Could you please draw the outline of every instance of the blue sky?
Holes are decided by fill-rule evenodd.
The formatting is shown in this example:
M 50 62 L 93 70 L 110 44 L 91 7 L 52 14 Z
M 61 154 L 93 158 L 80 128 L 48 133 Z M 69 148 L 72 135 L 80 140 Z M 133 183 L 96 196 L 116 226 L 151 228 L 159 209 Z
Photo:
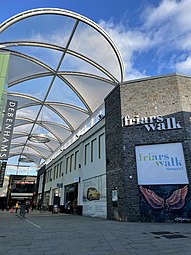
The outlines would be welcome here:
M 121 53 L 125 63 L 125 81 L 148 76 L 161 75 L 176 72 L 182 74 L 191 74 L 191 17 L 191 0 L 165 0 L 161 1 L 157 0 L 120 0 L 116 1 L 106 0 L 13 0 L 7 0 L 1 2 L 0 17 L 0 23 L 14 15 L 27 10 L 43 7 L 61 8 L 75 12 L 87 17 L 100 25 L 113 39 L 117 45 Z
M 131 80 L 144 77 L 162 75 L 176 72 L 182 74 L 191 75 L 191 0 L 111 0 L 5 0 L 1 2 L 0 15 L 0 23 L 21 12 L 37 8 L 61 8 L 78 13 L 90 19 L 100 25 L 111 37 L 119 48 L 125 64 L 125 80 Z

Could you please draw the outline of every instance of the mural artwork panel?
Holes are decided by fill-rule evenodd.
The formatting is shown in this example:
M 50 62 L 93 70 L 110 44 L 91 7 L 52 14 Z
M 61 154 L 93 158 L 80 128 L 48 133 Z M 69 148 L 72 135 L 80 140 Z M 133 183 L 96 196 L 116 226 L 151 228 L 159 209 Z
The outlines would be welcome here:
M 87 215 L 91 216 L 100 217 L 106 218 L 107 216 L 107 212 L 106 214 L 107 209 L 106 204 L 106 175 L 101 175 L 103 176 L 99 176 L 86 180 L 83 181 L 83 215 Z
M 188 179 L 182 145 L 181 143 L 170 143 L 166 144 L 161 144 L 138 146 L 136 148 L 136 157 L 138 181 L 140 196 L 140 203 L 141 217 L 142 221 L 164 222 L 170 220 L 175 220 L 178 218 L 191 218 L 191 205 L 189 197 Z

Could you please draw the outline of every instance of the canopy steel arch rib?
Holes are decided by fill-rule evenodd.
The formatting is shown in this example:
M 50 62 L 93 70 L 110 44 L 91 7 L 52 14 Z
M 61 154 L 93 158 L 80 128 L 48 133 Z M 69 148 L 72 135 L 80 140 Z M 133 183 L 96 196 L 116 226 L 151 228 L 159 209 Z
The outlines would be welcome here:
M 62 144 L 62 140 L 50 130 L 46 127 L 44 127 L 41 123 L 37 124 L 37 123 L 38 122 L 34 123 L 44 128 L 49 132 L 55 137 L 57 138 L 55 139 L 53 139 L 61 145 Z M 19 124 L 14 127 L 18 127 L 26 125 L 26 123 L 21 123 L 23 124 Z M 49 137 L 50 140 L 54 140 L 52 139 Z M 33 123 L 32 121 L 31 123 Z M 29 137 L 29 134 L 28 135 Z
M 50 109 L 52 111 L 62 119 L 68 126 L 69 127 L 68 130 L 72 132 L 74 131 L 74 129 L 68 120 L 61 114 L 52 107 L 51 108 L 51 104 L 50 106 L 49 103 L 44 102 L 38 99 L 28 95 L 17 93 L 9 93 L 8 95 L 17 97 L 30 99 L 30 100 L 35 102 L 33 103 L 29 103 L 24 106 L 18 108 L 17 110 L 24 109 L 28 107 L 40 105 L 42 106 L 43 105 Z M 87 114 L 89 113 L 84 111 L 83 111 L 79 108 L 78 110 Z M 31 123 L 35 121 L 33 120 L 31 119 Z M 56 138 L 57 136 L 51 132 Z M 59 142 L 61 142 L 61 141 L 58 137 Z M 68 107 L 68 104 L 64 104 L 62 105 L 67 105 Z M 73 107 L 72 106 L 71 104 L 71 107 L 72 108 L 75 108 Z M 36 120 L 35 122 L 37 123 L 37 120 L 35 119 Z M 76 108 L 77 110 L 77 107 Z
M 47 40 L 50 42 L 42 42 L 27 41 L 31 39 L 22 40 L 27 36 L 21 37 L 18 35 L 18 40 L 11 43 L 11 42 L 0 43 L 0 51 L 7 51 L 13 55 L 15 54 L 12 64 L 20 63 L 24 66 L 26 61 L 26 72 L 24 73 L 18 72 L 18 75 L 10 76 L 9 88 L 19 83 L 37 78 L 52 76 L 52 80 L 47 84 L 48 91 L 43 92 L 44 98 L 38 107 L 35 115 L 29 129 L 28 135 L 35 133 L 34 131 L 36 124 L 42 126 L 43 128 L 50 127 L 51 130 L 55 130 L 59 137 L 62 132 L 62 129 L 57 129 L 45 124 L 45 126 L 40 123 L 40 118 L 42 111 L 47 107 L 65 121 L 62 117 L 63 115 L 75 128 L 74 132 L 81 122 L 75 123 L 74 118 L 73 117 L 78 115 L 78 111 L 73 111 L 64 107 L 56 106 L 57 102 L 52 102 L 48 103 L 49 95 L 51 99 L 52 90 L 56 77 L 65 83 L 80 100 L 83 105 L 80 109 L 86 109 L 90 117 L 94 110 L 93 105 L 89 100 L 88 95 L 85 90 L 80 86 L 87 85 L 90 79 L 96 79 L 100 88 L 104 88 L 105 93 L 110 90 L 114 86 L 120 83 L 123 79 L 123 62 L 117 47 L 108 34 L 98 25 L 87 18 L 75 13 L 61 9 L 51 8 L 40 8 L 38 9 L 30 10 L 16 15 L 7 20 L 0 25 L 0 32 L 5 31 L 5 36 L 10 33 L 8 27 L 18 28 L 11 25 L 24 24 L 19 21 L 28 20 L 32 17 L 39 16 L 45 15 L 51 18 L 61 16 L 62 20 L 69 20 L 73 27 L 69 28 L 70 32 L 69 36 L 67 40 L 65 46 L 59 45 L 55 45 L 56 41 Z M 80 25 L 84 26 L 93 31 L 95 35 L 98 31 L 99 36 L 103 38 L 103 42 L 110 50 L 117 67 L 116 75 L 112 70 L 112 65 L 105 65 L 101 58 L 91 58 L 91 54 L 87 54 L 83 53 L 83 49 L 76 47 L 69 49 L 69 47 L 72 39 L 71 48 L 72 47 L 74 39 L 76 39 L 75 35 L 79 35 L 81 27 Z M 23 48 L 17 48 L 20 46 L 29 46 L 45 48 L 51 50 L 51 49 L 59 51 L 60 57 L 60 61 L 57 57 L 57 69 L 56 67 L 52 69 L 49 62 L 47 62 L 32 54 L 22 55 L 25 52 Z M 68 57 L 72 60 L 76 58 L 82 61 L 86 64 L 87 69 L 83 69 L 87 72 L 73 72 L 72 65 L 71 67 L 72 71 L 64 72 L 60 69 L 62 61 Z M 24 107 L 38 105 L 39 102 L 32 100 L 25 100 L 21 98 L 19 100 L 20 106 Z M 86 119 L 87 115 L 81 114 L 81 119 Z M 11 51 L 11 46 L 15 46 L 16 51 Z M 33 67 L 33 72 L 29 70 L 29 66 Z M 25 146 L 30 143 L 27 139 L 25 145 Z M 94 75 L 94 69 L 95 70 L 98 75 Z M 82 82 L 77 86 L 76 82 Z M 77 104 L 73 102 L 73 106 L 77 106 Z M 66 131 L 65 136 L 67 137 L 68 133 Z M 89 66 L 92 71 L 88 71 Z M 63 102 L 68 102 L 64 99 L 63 97 Z M 80 76 L 85 77 L 82 80 Z M 92 89 L 87 91 L 91 93 Z M 84 112 L 79 109 L 73 109 Z M 27 66 L 28 67 L 28 76 L 27 73 Z M 5 38 L 12 38 L 10 37 L 2 37 Z M 73 113 L 72 117 L 69 115 Z M 10 66 L 14 68 L 14 65 Z M 58 115 L 59 111 L 61 115 Z M 42 115 L 42 121 L 44 119 Z M 20 121 L 22 124 L 24 121 Z
M 17 56 L 30 61 L 40 66 L 49 71 L 49 73 L 54 74 L 55 72 L 56 71 L 49 66 L 43 62 L 39 60 L 38 60 L 35 58 L 19 52 L 5 49 L 4 51 L 9 52 L 15 56 Z
M 0 46 L 2 45 L 5 47 L 25 46 L 30 46 L 46 48 L 50 49 L 57 50 L 64 52 L 66 49 L 62 47 L 56 45 L 45 43 L 36 42 L 26 41 L 17 41 L 15 42 L 8 42 L 1 44 L 0 42 Z M 104 68 L 94 61 L 87 57 L 79 53 L 69 49 L 67 51 L 67 54 L 69 54 L 78 58 L 88 63 L 96 68 L 102 72 L 112 80 L 116 83 L 120 82 L 109 72 Z M 14 50 L 10 50 L 4 49 L 5 51 L 9 51 L 16 54 L 25 56 L 25 55 L 21 53 Z M 50 67 L 49 67 L 50 69 L 52 68 Z M 35 59 L 34 57 L 33 59 Z M 32 60 L 32 57 L 31 58 Z
M 47 65 L 42 62 L 35 59 L 35 58 L 19 53 L 15 52 L 13 52 L 17 54 L 14 54 L 20 56 L 28 60 L 32 61 L 37 64 L 50 71 L 48 72 L 50 73 L 45 73 L 37 74 L 30 76 L 25 77 L 9 84 L 9 88 L 10 87 L 14 86 L 24 81 L 31 80 L 32 76 L 34 78 L 48 76 L 55 75 L 67 84 L 82 102 L 88 110 L 90 115 L 92 114 L 92 111 L 90 107 L 86 101 L 83 97 L 73 85 L 62 76 L 58 74 L 62 73 L 63 72 L 56 71 Z M 101 80 L 103 79 L 106 82 L 111 83 L 114 87 L 114 83 L 108 82 L 109 81 L 105 79 L 94 75 L 86 74 L 86 77 L 91 77 L 89 78 L 96 77 Z M 66 74 L 76 74 L 76 72 L 66 72 Z M 100 70 L 102 71 L 106 69 L 101 68 Z M 80 76 L 80 74 L 85 77 L 83 74 L 84 73 L 79 73 Z M 69 51 L 67 50 L 66 50 L 67 52 Z
M 35 9 L 23 12 L 12 17 L 0 25 L 0 33 L 4 31 L 5 29 L 18 21 L 26 18 L 29 17 L 37 15 L 50 14 L 55 14 L 67 16 L 77 19 L 77 22 L 81 21 L 87 24 L 92 27 L 100 33 L 106 39 L 113 49 L 117 57 L 119 63 L 121 76 L 121 82 L 123 81 L 124 77 L 124 66 L 123 61 L 121 55 L 114 42 L 113 41 L 103 29 L 98 25 L 89 19 L 83 16 L 73 12 L 61 9 L 55 8 L 38 8 L 40 9 Z
M 75 110 L 83 113 L 88 115 L 89 117 L 89 112 L 79 107 L 65 103 L 57 102 L 44 102 L 44 106 L 45 106 L 55 113 L 57 115 L 62 119 L 64 120 L 64 122 L 69 126 L 62 126 L 62 129 L 63 128 L 71 132 L 74 132 L 74 129 L 70 123 L 65 117 L 52 107 L 52 105 L 59 105 L 74 109 Z M 18 110 L 27 108 L 28 107 L 33 106 L 42 105 L 43 103 L 42 101 L 38 99 L 28 95 L 17 93 L 9 93 L 9 96 L 31 99 L 30 100 L 35 102 L 26 104 L 25 105 L 18 108 Z M 47 128 L 46 126 L 42 126 L 55 136 L 60 143 L 62 143 L 61 139 L 54 133 Z M 22 117 L 16 119 L 23 119 L 21 120 L 27 119 L 25 120 L 29 122 L 32 123 L 35 121 L 32 119 L 26 118 L 20 118 Z M 41 125 L 39 124 L 43 124 L 38 121 L 36 121 L 36 124 Z M 19 125 L 14 125 L 16 126 L 23 125 L 25 124 L 17 124 Z M 57 125 L 55 122 L 55 125 L 60 126 L 61 128 L 61 125 Z M 41 121 L 42 122 L 44 123 L 44 121 Z M 47 122 L 48 124 L 48 121 Z
M 28 137 L 28 133 L 20 132 L 16 132 L 13 134 L 18 135 L 20 136 L 18 137 Z M 43 144 L 48 148 L 49 151 L 54 152 L 54 151 L 47 143 Z M 54 142 L 58 142 L 56 140 L 51 137 L 50 136 L 50 140 Z M 19 138 L 17 137 L 13 138 L 11 139 L 13 140 Z
M 62 77 L 57 74 L 59 74 L 58 70 L 54 71 L 54 69 L 53 69 L 42 62 L 39 61 L 32 57 L 30 57 L 26 55 L 20 53 L 16 53 L 15 51 L 16 55 L 21 56 L 26 59 L 32 61 L 37 64 L 43 67 L 44 68 L 49 70 L 49 73 L 38 74 L 32 76 L 33 78 L 37 78 L 37 76 L 44 77 L 46 74 L 46 76 L 50 76 L 52 75 L 54 80 L 54 77 L 58 77 L 67 84 L 87 108 L 90 114 L 92 114 L 91 108 L 89 106 L 83 97 L 67 80 Z M 27 80 L 31 80 L 31 76 L 28 76 L 18 80 L 11 84 L 9 84 L 9 88 L 10 87 L 14 86 L 22 82 Z M 65 56 L 66 52 L 63 53 Z M 51 90 L 48 90 L 48 94 L 49 92 Z M 47 97 L 43 100 L 45 101 Z M 65 50 L 67 51 L 67 49 Z
M 37 115 L 33 125 L 29 134 L 29 136 L 30 136 L 37 120 L 39 116 L 43 106 L 45 102 L 47 97 L 48 97 L 50 91 L 56 77 L 56 73 L 57 74 L 63 60 L 65 56 L 67 50 L 73 37 L 79 23 L 79 21 L 77 20 L 70 35 L 69 39 L 66 46 L 66 50 L 62 55 L 60 59 L 54 75 L 50 84 L 47 92 L 44 98 L 43 103 L 41 106 L 39 111 Z M 27 145 L 27 140 L 26 142 L 21 153 L 21 155 L 24 150 L 26 143 Z M 19 163 L 18 164 L 19 166 Z
M 29 146 L 25 145 L 26 148 L 29 148 L 35 151 L 37 154 L 36 156 L 40 156 L 44 159 L 46 159 L 46 156 L 36 148 L 32 146 Z M 15 144 L 17 143 L 13 144 L 16 146 L 14 148 L 18 148 L 19 147 L 23 145 L 18 143 L 17 144 L 17 145 Z M 24 154 L 28 154 L 26 153 L 24 152 Z

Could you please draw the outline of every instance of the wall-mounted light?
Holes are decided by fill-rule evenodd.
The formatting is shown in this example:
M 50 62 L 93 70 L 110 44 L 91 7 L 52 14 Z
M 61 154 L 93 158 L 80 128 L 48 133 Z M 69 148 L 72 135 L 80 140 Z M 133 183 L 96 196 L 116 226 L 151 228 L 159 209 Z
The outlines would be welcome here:
M 99 120 L 101 120 L 105 117 L 104 116 L 103 114 L 99 114 L 98 117 Z

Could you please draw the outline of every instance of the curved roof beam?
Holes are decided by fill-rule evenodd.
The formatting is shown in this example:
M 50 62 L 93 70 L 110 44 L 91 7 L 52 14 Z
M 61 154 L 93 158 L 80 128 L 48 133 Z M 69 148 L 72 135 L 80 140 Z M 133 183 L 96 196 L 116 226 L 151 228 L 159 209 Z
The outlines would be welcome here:
M 25 148 L 29 148 L 34 150 L 35 151 L 40 155 L 44 158 L 42 159 L 46 159 L 47 157 L 47 156 L 43 154 L 44 153 L 40 151 L 40 148 L 42 148 L 37 146 L 35 147 L 31 145 L 29 146 L 30 145 L 26 145 Z M 17 148 L 24 145 L 24 143 L 13 143 L 14 147 L 12 148 Z M 52 153 L 48 150 L 46 151 L 50 154 Z M 44 148 L 43 148 L 44 150 L 46 149 Z M 39 147 L 39 151 L 38 149 Z
M 22 58 L 32 62 L 42 67 L 47 70 L 53 75 L 55 72 L 55 70 L 51 68 L 51 67 L 39 60 L 38 60 L 35 58 L 24 54 L 16 51 L 6 50 L 4 50 L 10 52 L 14 55 Z
M 30 147 L 27 145 L 25 145 L 25 149 L 26 147 L 31 149 L 31 150 L 35 151 L 36 154 L 32 154 L 40 158 L 46 159 L 47 157 L 40 152 L 35 148 L 35 149 L 31 147 Z M 14 147 L 14 149 L 17 148 L 18 149 L 21 145 L 23 149 L 23 144 L 18 144 L 18 146 Z M 31 153 L 23 152 L 19 154 L 22 155 L 23 153 L 27 155 Z
M 46 107 L 47 107 L 63 120 L 69 127 L 71 132 L 75 131 L 74 130 L 74 129 L 71 124 L 70 124 L 66 118 L 53 108 L 47 104 L 46 103 Z M 28 103 L 28 104 L 21 107 L 17 108 L 17 110 L 24 109 L 28 107 L 40 105 L 41 106 L 45 105 L 45 102 L 43 105 L 43 102 L 39 100 L 34 98 L 34 101 L 38 102 L 36 103 Z M 16 93 L 13 93 L 9 94 L 9 95 L 21 97 L 26 98 L 33 100 L 33 97 L 31 97 L 27 95 L 27 96 L 23 94 Z M 33 121 L 34 123 L 34 120 Z
M 14 132 L 15 135 L 18 135 L 16 134 L 21 135 L 18 137 L 26 137 L 24 136 L 28 137 L 28 133 L 20 132 Z M 48 143 L 43 144 L 52 152 L 54 151 L 48 144 Z M 59 142 L 57 140 L 51 137 L 50 136 L 50 140 L 52 141 Z M 13 140 L 19 138 L 17 137 L 13 138 L 11 139 Z
M 24 94 L 13 92 L 12 93 L 8 93 L 9 96 L 13 96 L 18 97 L 26 98 L 31 100 L 34 101 L 34 104 L 30 103 L 25 105 L 25 106 L 18 108 L 19 109 L 26 108 L 24 107 L 29 107 L 35 105 L 43 104 L 43 101 L 35 97 L 29 96 L 31 95 Z M 66 107 L 71 108 L 84 113 L 88 115 L 90 115 L 90 113 L 82 108 L 79 107 L 71 104 L 61 102 L 47 101 L 49 102 L 44 102 L 44 105 L 54 104 L 61 105 Z
M 35 97 L 29 95 L 16 92 L 8 92 L 8 96 L 12 96 L 17 97 L 29 99 L 35 102 L 33 103 L 36 105 L 42 104 L 42 100 L 39 99 Z M 32 106 L 30 104 L 27 106 Z
M 71 108 L 77 111 L 84 113 L 88 115 L 90 115 L 90 113 L 84 109 L 77 106 L 66 103 L 59 102 L 47 101 L 49 102 L 45 102 L 44 105 L 50 105 L 48 104 L 53 105 L 55 105 L 53 104 L 63 106 L 69 108 Z
M 24 109 L 28 107 L 40 105 L 43 106 L 43 105 L 50 109 L 52 111 L 62 119 L 67 124 L 70 129 L 71 132 L 75 131 L 74 130 L 74 129 L 70 122 L 59 112 L 52 107 L 51 106 L 50 104 L 60 105 L 71 108 L 84 113 L 88 115 L 90 115 L 90 113 L 89 113 L 83 109 L 79 107 L 72 105 L 64 103 L 58 102 L 44 102 L 38 99 L 28 95 L 17 93 L 10 93 L 7 95 L 14 96 L 15 96 L 29 99 L 35 102 L 33 103 L 35 104 L 31 103 L 25 104 L 25 105 L 18 108 L 17 110 L 22 109 Z
M 62 141 L 59 136 L 56 135 L 46 127 L 42 127 L 44 128 L 49 132 L 55 137 L 57 138 L 55 139 L 61 146 L 62 142 Z M 17 127 L 21 126 L 26 125 L 26 123 L 22 123 L 15 126 Z M 37 125 L 42 126 L 42 125 L 35 123 Z M 35 121 L 31 122 L 34 123 L 34 122 Z M 51 137 L 48 138 L 51 139 Z
M 100 33 L 102 34 L 105 39 L 106 39 L 113 49 L 115 53 L 119 63 L 121 72 L 121 81 L 123 81 L 124 77 L 124 67 L 122 58 L 120 53 L 115 44 L 105 31 L 99 26 L 95 23 L 89 19 L 83 16 L 73 12 L 61 9 L 55 8 L 38 8 L 40 9 L 35 9 L 23 12 L 16 15 L 7 20 L 0 25 L 0 33 L 13 24 L 28 17 L 39 15 L 50 14 L 55 14 L 67 16 L 72 17 L 87 24 L 92 27 Z
M 49 121 L 44 121 L 45 120 L 41 121 L 37 121 L 36 124 L 40 125 L 49 124 L 56 126 L 71 132 L 69 128 L 68 127 L 61 124 Z M 24 117 L 19 117 L 15 119 L 20 120 L 26 121 L 26 123 L 33 123 L 33 119 L 28 118 Z M 16 123 L 15 128 L 17 125 Z
M 0 43 L 0 45 L 3 45 L 3 47 L 7 47 L 24 46 L 30 46 L 46 48 L 60 51 L 64 52 L 66 49 L 62 47 L 56 45 L 45 43 L 34 42 L 28 41 L 16 41 L 12 42 Z M 68 49 L 67 52 L 67 53 L 76 57 L 86 62 L 95 67 L 102 72 L 112 80 L 116 83 L 117 82 L 119 82 L 113 75 L 100 65 L 94 61 L 87 57 L 79 53 Z M 24 56 L 26 55 L 14 50 L 8 50 L 11 52 L 16 54 L 20 54 Z M 34 59 L 36 58 L 30 57 Z M 37 60 L 36 60 L 37 62 L 39 61 Z M 7 50 L 6 48 L 5 50 Z M 51 67 L 50 68 L 51 70 Z
M 26 137 L 24 136 L 28 137 L 28 132 L 27 134 L 23 132 L 15 132 L 12 134 L 20 134 L 22 135 L 18 137 Z M 51 141 L 59 143 L 61 146 L 62 140 L 61 143 L 56 139 L 52 137 L 49 137 L 49 138 Z M 19 138 L 17 137 L 13 138 L 11 139 L 13 140 Z M 48 148 L 47 144 L 46 142 L 46 145 Z M 24 125 L 26 124 L 21 124 Z M 20 126 L 22 125 L 17 125 Z
M 51 81 L 49 86 L 48 91 L 47 91 L 43 101 L 43 103 L 45 102 L 53 85 L 56 78 L 56 75 L 59 69 L 64 58 L 66 53 L 64 52 L 61 57 L 59 61 L 57 66 L 56 71 Z M 66 49 L 68 48 L 73 37 L 78 25 L 79 21 L 76 21 L 70 34 L 70 36 L 67 43 L 66 48 Z M 34 127 L 43 107 L 43 105 L 41 105 L 39 112 L 38 112 L 35 120 L 32 127 L 30 133 L 29 131 L 29 136 L 31 135 Z M 27 143 L 27 140 L 26 143 L 23 147 L 22 153 L 23 152 Z
M 26 139 L 40 126 L 49 132 L 46 132 L 54 139 L 43 145 L 39 151 L 44 149 L 44 154 L 48 155 L 46 148 L 51 152 L 48 144 L 52 147 L 54 151 L 60 148 L 60 145 L 70 137 L 70 133 L 67 131 L 73 132 L 77 130 L 85 119 L 92 115 L 100 105 L 109 91 L 118 84 L 123 81 L 123 62 L 120 54 L 115 44 L 106 32 L 94 22 L 80 15 L 66 10 L 51 8 L 42 8 L 23 12 L 7 20 L 0 25 L 0 33 L 4 31 L 2 38 L 5 42 L 0 43 L 0 50 L 12 54 L 11 63 L 11 70 L 9 88 L 21 82 L 32 80 L 30 83 L 25 83 L 26 89 L 22 90 L 24 86 L 16 87 L 12 90 L 16 90 L 24 91 L 31 96 L 20 93 L 10 93 L 9 95 L 16 100 L 18 97 L 20 112 L 27 118 L 17 118 L 17 126 L 29 124 L 26 127 L 27 134 L 23 133 L 24 138 L 20 139 L 17 131 L 13 133 L 13 137 L 18 138 L 12 142 L 18 143 L 19 155 L 25 155 L 25 148 L 32 148 L 33 144 Z M 48 26 L 46 29 L 42 27 L 36 30 L 37 33 L 42 31 L 42 42 L 28 41 L 33 37 L 29 31 L 30 38 L 23 40 L 27 35 L 18 34 L 17 41 L 6 41 L 6 38 L 11 38 L 18 27 L 16 23 L 22 27 L 25 23 L 19 22 L 28 18 L 29 23 L 31 17 L 39 16 L 44 15 L 48 20 L 55 21 L 48 18 L 61 18 L 57 15 L 63 16 L 65 20 L 69 21 L 70 26 L 66 28 L 67 36 L 60 41 L 55 40 L 51 43 L 43 42 L 45 40 L 52 40 L 45 36 L 52 31 Z M 91 50 L 95 48 L 93 41 L 90 40 L 90 47 L 86 49 L 85 45 L 83 45 L 84 36 L 83 32 L 87 32 L 85 36 L 90 32 L 93 36 L 97 36 L 108 50 L 108 54 L 105 59 L 103 56 L 104 52 L 100 49 L 100 44 L 95 41 L 95 45 L 101 55 L 91 54 Z M 30 50 L 28 55 L 27 53 L 31 46 L 45 48 L 38 51 L 43 54 L 51 50 L 60 55 L 54 62 L 55 67 L 50 67 L 50 61 L 45 58 L 41 59 Z M 80 64 L 84 65 L 84 69 L 78 69 L 78 66 L 72 65 L 70 69 L 65 65 L 64 59 L 72 61 L 74 58 L 78 59 Z M 33 86 L 33 79 L 42 77 L 50 77 L 43 81 L 41 91 L 38 87 L 38 83 L 27 92 L 27 85 Z M 31 106 L 35 106 L 35 116 L 28 117 L 27 111 L 20 110 Z M 49 121 L 49 117 L 42 115 L 42 113 L 51 113 L 51 110 L 54 115 L 53 122 Z M 41 100 L 33 97 L 36 93 L 42 91 L 41 96 Z M 37 151 L 38 158 L 34 158 L 36 162 L 40 163 L 42 155 L 40 157 Z M 62 85 L 66 92 L 59 96 Z M 97 84 L 99 89 L 93 97 L 93 95 Z M 20 65 L 24 68 L 23 71 L 18 69 Z M 116 72 L 113 72 L 114 65 L 116 65 Z M 54 100 L 54 102 L 47 102 L 47 99 Z M 73 71 L 71 70 L 84 70 L 83 72 Z M 72 105 L 68 104 L 61 102 L 72 102 Z M 79 47 L 75 46 L 75 42 L 79 43 Z M 12 26 L 13 30 L 6 29 Z M 55 89 L 58 94 L 53 94 Z M 21 63 L 15 68 L 15 64 Z M 61 118 L 63 121 L 63 125 L 55 122 L 62 123 Z M 14 154 L 17 150 L 13 148 Z M 20 48 L 27 45 L 27 48 Z M 11 46 L 16 48 L 11 50 Z M 61 137 L 62 142 L 58 142 Z M 36 143 L 33 147 L 37 148 Z M 110 63 L 106 61 L 115 61 Z M 83 38 L 79 37 L 83 35 Z
M 42 77 L 47 76 L 51 76 L 51 74 L 54 78 L 56 76 L 63 80 L 72 90 L 75 93 L 85 106 L 90 112 L 92 115 L 92 113 L 91 109 L 87 103 L 84 99 L 82 95 L 66 80 L 62 77 L 59 77 L 57 74 L 60 73 L 55 71 L 49 67 L 50 69 L 53 70 L 49 72 L 51 73 L 41 73 Z M 49 66 L 46 65 L 40 61 L 36 60 L 36 59 L 20 53 L 14 52 L 16 56 L 17 55 L 20 56 L 37 64 L 43 67 L 43 68 L 47 68 L 44 66 Z M 39 77 L 39 74 L 34 74 L 36 75 L 29 76 L 28 75 L 26 80 L 25 77 L 14 82 L 12 85 L 9 83 L 8 87 L 10 87 L 18 84 L 22 82 L 27 80 L 31 80 L 32 77 L 35 78 Z M 63 54 L 65 55 L 65 51 Z M 50 92 L 50 89 L 49 90 Z
M 24 54 L 20 53 L 14 52 L 14 54 L 20 56 L 37 64 L 43 67 L 44 68 L 48 68 L 50 72 L 51 73 L 42 73 L 29 76 L 23 78 L 15 81 L 11 83 L 9 83 L 9 87 L 16 85 L 24 81 L 30 80 L 33 78 L 37 78 L 47 76 L 52 76 L 56 74 L 54 70 L 53 69 L 32 57 L 30 57 Z M 88 110 L 89 110 L 90 114 L 92 114 L 92 111 L 90 107 L 86 101 L 83 97 L 74 86 L 63 77 L 59 75 L 59 74 L 63 73 L 58 71 L 57 73 L 57 77 L 58 77 L 65 82 L 66 85 L 68 85 L 81 101 Z M 90 77 L 107 82 L 109 83 L 114 86 L 115 84 L 110 81 L 108 82 L 108 80 L 94 75 L 87 75 L 86 73 L 86 77 Z M 68 72 L 68 74 L 77 74 L 77 72 Z M 82 74 L 84 73 L 79 73 Z
M 21 137 L 23 137 L 28 136 L 28 132 L 27 134 L 24 132 L 15 132 L 12 134 L 21 134 L 20 138 Z M 55 142 L 59 143 L 59 141 L 53 137 L 49 137 L 50 140 Z M 12 140 L 16 139 L 18 138 L 12 138 Z M 16 127 L 21 126 L 21 125 L 20 125 L 19 125 Z M 26 124 L 21 124 L 24 125 Z M 23 135 L 22 136 L 22 134 L 23 134 Z
M 34 154 L 29 153 L 31 154 L 21 153 L 23 154 L 17 153 L 10 153 L 9 155 L 10 159 L 11 157 L 20 156 L 21 159 L 21 156 L 24 156 L 28 158 L 34 162 L 35 163 L 37 164 L 35 165 L 39 165 L 40 161 L 41 163 L 42 158 Z M 34 158 L 38 159 L 38 161 L 36 160 L 34 160 Z

